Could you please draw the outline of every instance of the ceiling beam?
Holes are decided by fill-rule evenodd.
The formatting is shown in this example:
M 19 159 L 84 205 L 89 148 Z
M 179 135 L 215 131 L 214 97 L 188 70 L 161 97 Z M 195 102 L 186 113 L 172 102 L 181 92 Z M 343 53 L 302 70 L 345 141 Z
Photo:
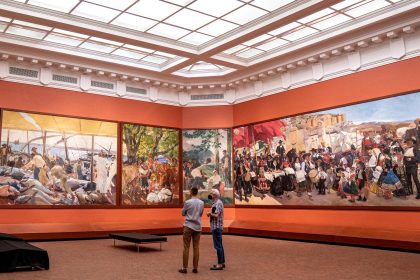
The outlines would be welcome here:
M 247 28 L 246 24 L 242 30 L 233 35 L 229 33 L 221 36 L 216 43 L 211 43 L 209 46 L 202 49 L 199 54 L 200 60 L 210 62 L 237 69 L 241 69 L 245 66 L 238 63 L 239 68 L 235 64 L 231 64 L 231 66 L 227 66 L 222 59 L 212 57 L 228 49 L 280 27 L 333 5 L 342 1 L 338 0 L 312 0 L 308 1 L 299 1 L 294 8 L 286 9 L 284 10 L 280 9 L 276 12 L 271 13 L 261 19 L 256 24 L 251 22 Z M 189 59 L 191 63 L 186 62 L 182 64 L 176 65 L 163 71 L 165 73 L 170 73 L 183 68 L 185 64 L 189 65 L 192 64 L 193 59 Z

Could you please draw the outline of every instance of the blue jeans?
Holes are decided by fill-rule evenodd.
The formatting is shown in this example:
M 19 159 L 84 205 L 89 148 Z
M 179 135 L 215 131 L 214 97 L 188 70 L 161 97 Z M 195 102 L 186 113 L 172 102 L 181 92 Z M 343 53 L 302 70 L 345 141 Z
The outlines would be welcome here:
M 222 230 L 219 228 L 212 230 L 213 243 L 217 253 L 218 264 L 224 264 L 225 262 L 224 250 L 222 242 Z
M 34 179 L 39 180 L 39 178 L 40 168 L 36 167 L 34 169 Z

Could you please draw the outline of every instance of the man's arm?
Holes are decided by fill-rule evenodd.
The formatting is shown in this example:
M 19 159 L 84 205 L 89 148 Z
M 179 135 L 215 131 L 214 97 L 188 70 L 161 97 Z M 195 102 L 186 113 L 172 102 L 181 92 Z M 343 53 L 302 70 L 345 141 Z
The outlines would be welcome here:
M 181 213 L 182 216 L 186 216 L 187 212 L 189 207 L 188 208 L 188 204 L 189 203 L 185 202 L 182 210 Z

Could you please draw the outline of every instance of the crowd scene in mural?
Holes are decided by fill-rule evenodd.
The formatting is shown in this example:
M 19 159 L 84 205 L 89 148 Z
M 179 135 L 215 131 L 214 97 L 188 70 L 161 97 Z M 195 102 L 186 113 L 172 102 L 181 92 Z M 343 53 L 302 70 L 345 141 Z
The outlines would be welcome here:
M 0 153 L 0 205 L 87 205 L 91 204 L 112 205 L 116 204 L 117 144 L 117 124 L 104 122 L 42 115 L 19 112 L 3 111 L 2 134 Z
M 258 205 L 262 204 L 275 205 L 334 205 L 393 206 L 420 206 L 420 187 L 418 179 L 418 165 L 420 161 L 419 144 L 419 120 L 420 93 L 397 97 L 315 113 L 302 115 L 233 129 L 235 187 L 237 204 Z
M 221 198 L 225 204 L 233 204 L 232 174 L 231 163 L 231 129 L 212 129 L 206 130 L 202 129 L 200 130 L 183 130 L 183 162 L 184 194 L 184 200 L 187 199 L 192 187 L 197 187 L 199 191 L 198 197 L 206 203 L 210 203 L 208 196 L 212 189 L 217 189 L 221 193 Z
M 175 129 L 171 129 L 130 124 L 123 124 L 123 157 L 122 180 L 122 205 L 175 205 L 179 203 L 179 182 L 178 173 L 179 141 L 179 131 Z
M 0 158 L 0 205 L 145 205 L 178 205 L 181 201 L 180 194 L 183 190 L 183 200 L 188 199 L 192 187 L 198 187 L 198 197 L 206 203 L 210 203 L 208 196 L 213 189 L 219 191 L 223 204 L 256 205 L 372 206 L 420 206 L 420 190 L 418 166 L 420 162 L 420 118 L 418 111 L 420 104 L 420 92 L 318 112 L 306 114 L 231 129 L 199 129 L 182 131 L 183 164 L 179 163 L 179 150 L 180 130 L 131 124 L 122 124 L 122 157 L 117 156 L 118 123 L 9 111 L 2 111 L 2 120 Z M 118 160 L 122 163 L 120 199 L 117 203 L 117 187 Z M 180 191 L 180 174 L 183 179 L 183 189 Z M 182 175 L 178 172 L 182 165 Z

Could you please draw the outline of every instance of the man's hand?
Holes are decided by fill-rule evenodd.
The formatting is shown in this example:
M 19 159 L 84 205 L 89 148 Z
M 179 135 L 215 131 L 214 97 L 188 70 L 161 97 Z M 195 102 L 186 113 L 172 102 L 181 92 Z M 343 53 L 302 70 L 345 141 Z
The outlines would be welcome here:
M 210 218 L 211 212 L 209 209 L 206 214 L 208 218 L 209 216 Z

